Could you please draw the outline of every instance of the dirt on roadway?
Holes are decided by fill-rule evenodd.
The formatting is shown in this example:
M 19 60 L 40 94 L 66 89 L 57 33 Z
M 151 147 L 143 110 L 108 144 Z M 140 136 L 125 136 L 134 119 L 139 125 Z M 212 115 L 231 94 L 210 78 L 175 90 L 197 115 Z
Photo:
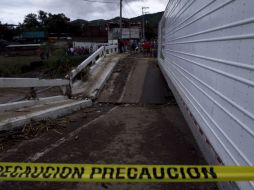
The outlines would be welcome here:
M 93 108 L 86 109 L 67 117 L 53 121 L 53 125 L 42 133 L 26 140 L 22 139 L 3 150 L 0 156 L 0 161 L 64 163 L 107 164 L 153 164 L 176 165 L 205 165 L 206 163 L 200 152 L 190 131 L 174 99 L 163 78 L 157 65 L 157 60 L 150 58 L 144 58 L 140 55 L 136 56 L 136 60 L 132 55 L 120 61 L 98 98 Z M 73 190 L 103 190 L 107 189 L 112 190 L 217 190 L 216 184 L 212 183 L 185 183 L 157 184 L 151 183 L 145 184 L 141 183 L 135 184 L 128 183 L 124 184 L 108 183 L 51 183 L 39 182 L 35 183 L 27 182 L 0 182 L 0 189 L 31 190 L 38 189 Z M 40 123 L 39 127 L 45 127 L 47 124 Z M 66 120 L 71 120 L 71 122 L 63 122 Z M 54 121 L 56 125 L 54 128 Z

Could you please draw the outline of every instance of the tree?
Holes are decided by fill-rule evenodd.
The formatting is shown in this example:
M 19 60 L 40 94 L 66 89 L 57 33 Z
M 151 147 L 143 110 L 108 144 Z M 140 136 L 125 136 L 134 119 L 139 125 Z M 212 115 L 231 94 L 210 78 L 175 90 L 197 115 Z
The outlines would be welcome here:
M 48 31 L 52 33 L 59 33 L 57 34 L 68 32 L 69 30 L 69 25 L 70 19 L 68 18 L 63 14 L 53 14 L 49 13 L 48 16 L 48 20 L 47 24 L 48 28 Z
M 0 39 L 7 40 L 9 41 L 13 39 L 12 38 L 16 35 L 17 35 L 17 33 L 15 29 L 14 25 L 6 24 L 8 23 L 2 24 L 0 21 Z
M 83 25 L 79 23 L 75 22 L 71 22 L 69 25 L 69 33 L 72 35 L 76 36 L 80 36 L 82 34 L 82 30 L 83 26 L 82 28 Z
M 0 39 L 3 39 L 4 36 L 3 35 L 4 28 L 3 27 L 1 21 L 0 22 Z
M 153 39 L 157 39 L 157 32 L 158 32 L 157 28 L 153 26 L 150 22 L 147 22 L 145 28 L 146 26 L 146 31 L 145 29 L 146 34 L 146 38 L 149 40 Z
M 39 28 L 40 27 L 40 23 L 39 22 L 36 14 L 31 13 L 27 15 L 26 14 L 24 21 L 24 27 L 27 29 L 31 30 L 35 30 Z
M 39 10 L 38 13 L 38 19 L 40 23 L 40 25 L 44 28 L 45 28 L 48 21 L 48 13 L 41 10 Z

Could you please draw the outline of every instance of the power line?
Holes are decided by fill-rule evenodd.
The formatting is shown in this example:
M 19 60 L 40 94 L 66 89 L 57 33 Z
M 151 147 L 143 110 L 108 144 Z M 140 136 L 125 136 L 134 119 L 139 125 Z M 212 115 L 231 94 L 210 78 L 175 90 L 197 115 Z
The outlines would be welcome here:
M 104 1 L 90 0 L 82 0 L 86 2 L 100 3 L 108 3 L 115 4 L 119 4 L 119 2 L 108 1 Z
M 142 7 L 143 23 L 143 37 L 144 41 L 146 37 L 145 34 L 145 15 L 149 12 L 144 11 L 150 8 L 148 7 Z
M 123 4 L 122 6 L 123 0 L 120 0 L 120 39 L 122 39 L 122 16 Z
M 91 0 L 82 0 L 86 2 L 99 3 L 105 3 L 116 4 L 120 4 L 120 17 L 119 21 L 120 29 L 120 39 L 122 39 L 122 17 L 123 5 L 122 7 L 123 0 L 118 1 L 120 2 L 112 1 L 105 1 Z
M 133 10 L 128 1 L 124 0 L 125 3 L 132 13 L 134 13 L 134 16 L 138 16 L 138 15 L 135 10 Z
M 123 6 L 123 9 L 125 13 L 126 17 L 130 18 L 133 17 L 133 13 L 130 11 L 131 10 L 126 7 L 128 6 Z M 125 3 L 124 5 L 126 5 Z
M 130 16 L 130 12 L 127 10 L 125 6 L 123 6 L 123 17 L 128 18 Z

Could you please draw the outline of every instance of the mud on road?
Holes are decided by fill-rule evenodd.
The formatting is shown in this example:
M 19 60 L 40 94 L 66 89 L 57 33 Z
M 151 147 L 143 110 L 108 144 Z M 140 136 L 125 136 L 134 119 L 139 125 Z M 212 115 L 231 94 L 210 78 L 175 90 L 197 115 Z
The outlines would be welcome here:
M 133 59 L 132 55 L 119 62 L 119 63 L 98 98 L 93 108 L 86 109 L 67 117 L 55 121 L 55 128 L 54 124 L 45 131 L 27 140 L 23 139 L 3 150 L 0 156 L 0 161 L 33 162 L 66 163 L 105 164 L 138 164 L 193 165 L 205 165 L 206 163 L 196 144 L 194 139 L 171 93 L 166 84 L 154 59 L 138 57 L 138 59 Z M 0 182 L 0 189 L 15 189 L 19 190 L 46 189 L 69 190 L 73 189 L 78 190 L 103 190 L 107 189 L 114 190 L 154 190 L 158 189 L 177 190 L 217 190 L 216 184 L 210 183 L 156 184 L 133 184 L 89 183 L 46 183 L 42 182 L 38 183 L 20 182 Z M 40 123 L 40 127 L 47 127 L 47 123 Z

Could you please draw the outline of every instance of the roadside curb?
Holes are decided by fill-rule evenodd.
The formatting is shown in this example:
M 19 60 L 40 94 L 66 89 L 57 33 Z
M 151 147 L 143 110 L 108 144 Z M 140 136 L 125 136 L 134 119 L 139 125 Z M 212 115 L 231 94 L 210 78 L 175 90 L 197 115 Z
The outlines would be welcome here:
M 88 100 L 79 101 L 56 107 L 47 109 L 42 111 L 38 111 L 33 113 L 22 116 L 10 118 L 6 120 L 1 121 L 0 124 L 0 131 L 4 131 L 14 129 L 22 126 L 31 122 L 32 121 L 39 121 L 49 119 L 56 119 L 56 118 L 64 116 L 87 107 L 91 107 L 93 103 L 91 102 L 93 101 L 86 99 Z

